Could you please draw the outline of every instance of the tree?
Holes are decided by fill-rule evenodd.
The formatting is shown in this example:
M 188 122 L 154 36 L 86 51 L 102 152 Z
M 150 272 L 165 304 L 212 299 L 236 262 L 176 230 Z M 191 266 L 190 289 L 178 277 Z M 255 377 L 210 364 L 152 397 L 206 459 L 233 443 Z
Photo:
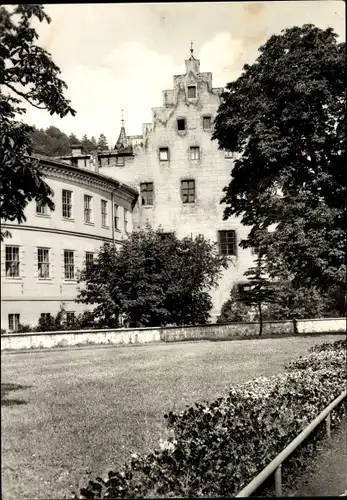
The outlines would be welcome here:
M 346 240 L 346 141 L 345 135 L 346 83 L 345 43 L 337 43 L 337 36 L 331 28 L 322 30 L 311 24 L 284 30 L 280 35 L 273 36 L 259 49 L 260 55 L 254 64 L 244 66 L 242 74 L 237 80 L 228 84 L 216 117 L 213 139 L 218 140 L 219 148 L 233 151 L 237 156 L 229 186 L 225 188 L 222 203 L 226 204 L 224 220 L 233 215 L 242 216 L 242 223 L 251 227 L 248 238 L 240 243 L 242 247 L 256 246 L 267 256 L 269 273 L 274 277 L 282 265 L 302 282 L 327 289 L 333 284 L 346 289 L 346 267 L 345 262 Z
M 98 149 L 97 148 L 97 144 L 95 138 L 89 139 L 86 134 L 85 134 L 82 139 L 82 143 L 83 149 L 86 154 L 88 154 L 94 150 Z
M 263 305 L 274 303 L 278 300 L 275 288 L 266 275 L 267 271 L 265 261 L 261 253 L 257 255 L 256 266 L 249 269 L 243 274 L 248 277 L 249 283 L 249 287 L 244 289 L 240 296 L 239 300 L 246 305 L 250 307 L 256 306 L 258 311 L 259 327 L 259 336 L 262 336 L 263 322 Z
M 71 133 L 69 136 L 70 146 L 71 149 L 71 146 L 78 144 L 80 144 L 81 141 L 79 140 L 75 134 Z
M 203 236 L 198 236 L 194 239 L 188 238 L 178 239 L 173 235 L 163 235 L 160 230 L 154 231 L 148 224 L 145 229 L 133 232 L 119 250 L 107 244 L 102 247 L 94 264 L 83 270 L 79 279 L 82 284 L 78 298 L 79 302 L 96 305 L 93 312 L 95 317 L 101 319 L 106 327 L 119 326 L 121 316 L 131 327 L 192 324 L 207 323 L 212 305 L 209 290 L 216 286 L 222 268 L 228 266 L 226 257 L 220 256 L 216 245 L 205 240 Z
M 70 113 L 75 116 L 75 112 L 70 106 L 69 101 L 64 98 L 63 91 L 66 85 L 59 77 L 60 70 L 53 62 L 49 53 L 34 44 L 38 36 L 30 24 L 35 17 L 41 22 L 45 21 L 50 23 L 50 19 L 45 12 L 42 5 L 22 4 L 8 8 L 0 6 L 0 178 L 1 186 L 0 201 L 1 219 L 22 222 L 26 220 L 24 210 L 28 202 L 34 199 L 54 210 L 54 204 L 51 197 L 54 193 L 44 180 L 43 175 L 38 166 L 38 161 L 30 157 L 33 146 L 30 134 L 32 128 L 15 117 L 24 114 L 26 110 L 19 105 L 25 101 L 36 108 L 48 110 L 51 115 L 56 114 L 63 117 Z M 7 231 L 1 231 L 1 240 L 11 234 Z
M 274 284 L 277 298 L 275 303 L 270 304 L 267 309 L 263 318 L 267 320 L 281 320 L 318 318 L 329 317 L 338 317 L 346 315 L 346 305 L 340 290 L 335 286 L 330 287 L 328 291 L 324 291 L 315 286 L 308 287 L 296 282 L 296 280 L 288 278 L 279 280 Z
M 242 322 L 254 321 L 254 315 L 252 311 L 251 307 L 241 302 L 240 298 L 240 294 L 237 289 L 233 288 L 230 293 L 230 297 L 222 306 L 220 315 L 217 319 L 217 323 Z
M 98 140 L 97 147 L 100 150 L 108 150 L 109 148 L 107 140 L 104 134 L 101 134 Z

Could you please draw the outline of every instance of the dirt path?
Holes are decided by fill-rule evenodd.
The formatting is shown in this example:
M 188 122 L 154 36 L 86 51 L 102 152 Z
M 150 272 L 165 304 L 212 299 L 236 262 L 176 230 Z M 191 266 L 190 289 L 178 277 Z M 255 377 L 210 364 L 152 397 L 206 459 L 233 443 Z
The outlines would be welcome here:
M 307 470 L 303 477 L 299 478 L 291 488 L 291 492 L 286 493 L 287 496 L 338 496 L 344 494 L 347 488 L 347 432 L 346 421 L 344 421 L 340 428 L 332 434 L 330 441 L 326 438 L 322 444 L 321 449 Z

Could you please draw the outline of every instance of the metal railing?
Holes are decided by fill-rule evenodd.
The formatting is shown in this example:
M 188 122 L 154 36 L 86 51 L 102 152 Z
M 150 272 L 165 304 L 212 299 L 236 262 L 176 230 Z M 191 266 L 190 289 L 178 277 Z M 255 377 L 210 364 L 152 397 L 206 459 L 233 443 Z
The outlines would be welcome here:
M 271 474 L 275 473 L 275 487 L 276 497 L 282 497 L 282 464 L 287 457 L 291 455 L 316 427 L 325 419 L 326 421 L 326 429 L 329 439 L 331 435 L 331 411 L 343 401 L 346 397 L 347 391 L 344 391 L 311 422 L 289 445 L 266 466 L 253 480 L 236 495 L 236 498 L 248 497 L 258 489 Z

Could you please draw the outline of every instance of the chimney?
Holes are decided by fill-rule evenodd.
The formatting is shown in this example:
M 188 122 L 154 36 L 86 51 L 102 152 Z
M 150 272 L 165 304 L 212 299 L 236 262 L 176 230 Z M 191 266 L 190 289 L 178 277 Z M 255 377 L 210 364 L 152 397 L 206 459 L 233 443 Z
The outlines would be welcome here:
M 71 146 L 72 157 L 73 156 L 78 156 L 83 155 L 82 149 L 82 144 L 75 144 Z

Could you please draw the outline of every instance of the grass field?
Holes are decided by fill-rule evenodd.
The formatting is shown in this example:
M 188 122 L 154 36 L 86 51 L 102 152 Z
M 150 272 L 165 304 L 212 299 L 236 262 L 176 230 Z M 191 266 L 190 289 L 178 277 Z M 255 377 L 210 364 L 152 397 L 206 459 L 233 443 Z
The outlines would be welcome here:
M 114 467 L 121 464 L 134 452 L 145 452 L 156 445 L 165 432 L 164 412 L 174 409 L 180 409 L 195 402 L 220 396 L 231 385 L 244 382 L 256 376 L 273 374 L 282 370 L 286 362 L 303 355 L 311 345 L 343 338 L 343 335 L 223 342 L 197 342 L 139 346 L 86 348 L 40 352 L 8 353 L 2 355 L 2 496 L 3 500 L 45 498 L 69 498 L 79 481 L 84 486 L 89 477 L 103 476 Z

